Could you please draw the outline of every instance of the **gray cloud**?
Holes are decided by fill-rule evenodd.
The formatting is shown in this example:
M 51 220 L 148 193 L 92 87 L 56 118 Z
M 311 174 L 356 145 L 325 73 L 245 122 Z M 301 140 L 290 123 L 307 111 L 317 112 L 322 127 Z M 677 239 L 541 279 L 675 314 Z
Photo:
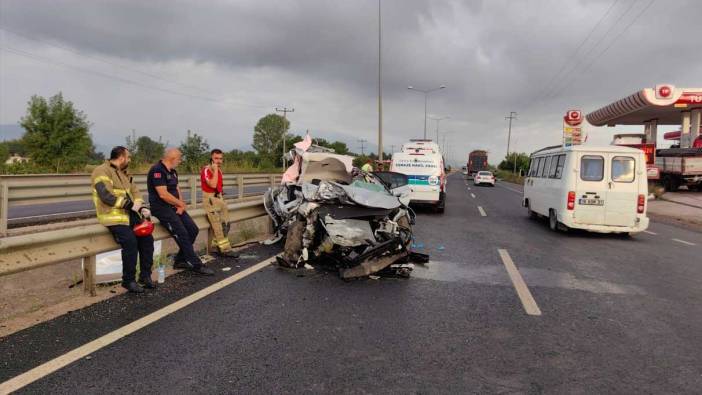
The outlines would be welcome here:
M 225 130 L 236 130 L 237 140 L 245 141 L 256 119 L 276 104 L 295 104 L 298 112 L 292 115 L 293 127 L 339 137 L 354 145 L 357 138 L 375 139 L 377 76 L 377 1 L 238 1 L 234 2 L 154 1 L 2 1 L 0 24 L 7 29 L 95 56 L 203 88 L 207 93 L 132 73 L 7 33 L 3 35 L 3 45 L 163 88 L 222 99 L 232 107 L 150 91 L 65 70 L 37 81 L 36 72 L 25 67 L 27 61 L 2 51 L 3 61 L 2 85 L 17 84 L 19 90 L 0 89 L 2 103 L 27 101 L 21 87 L 73 89 L 76 102 L 88 103 L 97 120 L 94 135 L 112 139 L 115 129 L 125 130 L 125 116 L 134 124 L 168 136 L 179 126 L 197 129 L 219 144 L 232 144 Z M 576 58 L 567 58 L 613 2 L 609 1 L 543 1 L 537 2 L 384 0 L 383 9 L 384 98 L 386 141 L 398 145 L 406 138 L 419 136 L 423 127 L 422 96 L 406 90 L 407 85 L 430 87 L 446 84 L 449 88 L 431 96 L 430 113 L 453 117 L 440 125 L 449 135 L 455 158 L 473 148 L 486 147 L 499 156 L 503 155 L 506 136 L 504 117 L 511 109 L 520 113 L 514 132 L 516 149 L 527 151 L 559 140 L 560 115 L 571 106 L 590 110 L 660 81 L 697 87 L 702 69 L 702 53 L 694 50 L 694 41 L 702 32 L 697 20 L 702 13 L 701 1 L 656 1 L 623 35 L 619 36 L 649 1 L 620 0 Z M 14 122 L 21 114 L 21 105 L 8 104 L 0 109 L 0 123 Z M 567 59 L 570 65 L 550 98 L 541 94 Z M 119 116 L 98 108 L 94 102 L 126 112 Z M 586 51 L 612 26 L 611 32 L 593 51 Z M 596 55 L 612 44 L 601 59 Z M 608 129 L 597 134 L 611 135 Z

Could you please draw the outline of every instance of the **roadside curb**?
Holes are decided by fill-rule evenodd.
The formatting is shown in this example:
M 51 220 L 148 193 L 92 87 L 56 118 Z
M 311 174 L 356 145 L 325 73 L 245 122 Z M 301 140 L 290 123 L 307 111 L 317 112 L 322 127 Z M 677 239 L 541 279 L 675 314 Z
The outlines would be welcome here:
M 666 199 L 662 197 L 660 197 L 656 199 L 668 202 L 682 205 L 694 208 L 701 209 L 702 209 L 702 206 L 699 206 L 687 203 L 677 201 L 673 200 Z

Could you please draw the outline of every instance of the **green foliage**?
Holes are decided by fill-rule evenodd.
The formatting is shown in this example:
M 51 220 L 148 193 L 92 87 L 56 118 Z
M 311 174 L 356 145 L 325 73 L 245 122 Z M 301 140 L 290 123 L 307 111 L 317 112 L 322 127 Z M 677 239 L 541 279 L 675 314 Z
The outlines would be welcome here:
M 289 122 L 281 116 L 276 114 L 268 114 L 259 120 L 255 126 L 252 146 L 257 152 L 261 158 L 260 162 L 276 166 L 282 165 L 282 137 L 284 133 L 289 127 Z M 286 149 L 288 149 L 287 143 L 291 140 L 286 139 Z
M 179 148 L 182 153 L 183 164 L 182 165 L 186 172 L 198 173 L 201 167 L 205 165 L 208 161 L 209 145 L 203 137 L 188 130 L 187 139 L 183 142 L 182 142 Z
M 20 139 L 16 139 L 14 140 L 8 140 L 1 143 L 6 146 L 10 154 L 16 154 L 20 156 L 27 156 L 27 150 L 22 140 Z
M 147 136 L 140 136 L 135 143 L 135 149 L 133 152 L 134 160 L 143 163 L 155 163 L 163 156 L 165 149 L 165 145 L 159 142 L 153 140 Z
M 513 172 L 516 160 L 516 173 L 519 174 L 521 170 L 522 175 L 528 171 L 530 160 L 528 154 L 524 153 L 511 153 L 498 165 L 498 169 Z
M 346 144 L 340 141 L 330 142 L 323 138 L 317 138 L 313 140 L 314 144 L 324 147 L 334 149 L 336 154 L 344 155 L 348 155 L 350 152 Z
M 23 142 L 32 161 L 39 166 L 50 167 L 56 172 L 70 171 L 82 168 L 88 161 L 92 146 L 92 142 L 89 132 L 90 125 L 83 112 L 75 109 L 72 102 L 65 100 L 60 92 L 48 100 L 39 96 L 33 96 L 28 103 L 27 114 L 21 120 L 20 124 L 27 131 L 23 137 Z
M 10 152 L 8 146 L 5 142 L 1 143 L 0 144 L 0 164 L 4 164 L 7 159 L 9 158 L 10 154 Z

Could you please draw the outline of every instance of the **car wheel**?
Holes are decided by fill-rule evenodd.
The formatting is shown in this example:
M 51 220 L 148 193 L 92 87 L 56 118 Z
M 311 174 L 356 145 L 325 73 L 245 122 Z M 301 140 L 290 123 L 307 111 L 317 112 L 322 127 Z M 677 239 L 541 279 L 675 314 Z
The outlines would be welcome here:
M 531 219 L 536 219 L 538 218 L 538 214 L 532 210 L 531 209 L 528 202 L 527 203 L 527 209 L 528 217 Z
M 558 231 L 558 224 L 556 212 L 552 209 L 550 210 L 549 211 L 549 228 L 553 231 Z

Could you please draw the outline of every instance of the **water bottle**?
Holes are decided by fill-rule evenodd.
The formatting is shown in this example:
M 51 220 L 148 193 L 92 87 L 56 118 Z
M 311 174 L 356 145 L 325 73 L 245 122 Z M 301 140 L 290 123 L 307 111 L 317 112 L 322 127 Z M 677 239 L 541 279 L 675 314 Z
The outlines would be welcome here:
M 157 270 L 158 276 L 158 282 L 159 284 L 163 284 L 165 281 L 165 266 L 163 265 L 159 265 Z

